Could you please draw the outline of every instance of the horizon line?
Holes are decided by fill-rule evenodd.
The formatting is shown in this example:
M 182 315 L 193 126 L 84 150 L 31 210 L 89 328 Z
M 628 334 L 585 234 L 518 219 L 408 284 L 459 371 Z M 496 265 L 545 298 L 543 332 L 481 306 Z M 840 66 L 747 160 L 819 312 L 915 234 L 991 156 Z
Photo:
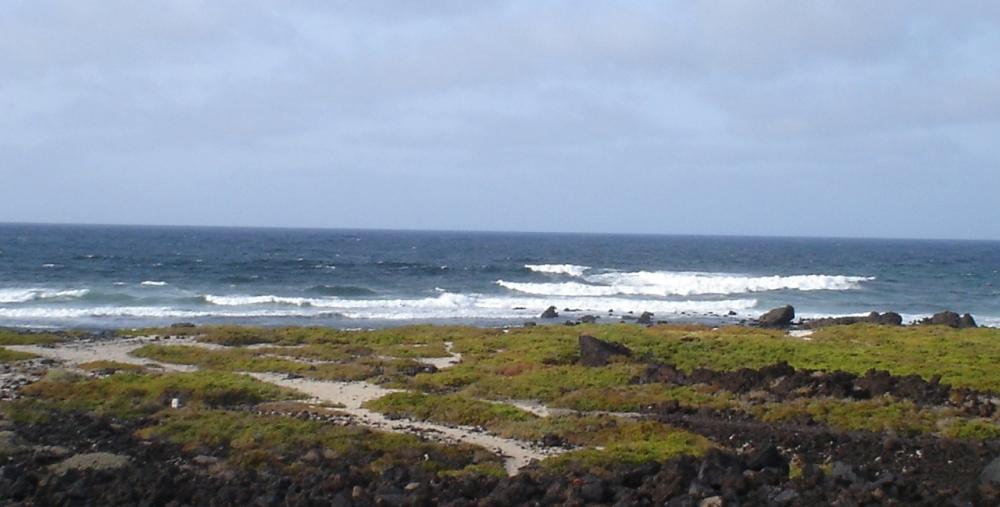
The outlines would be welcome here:
M 498 234 L 509 234 L 621 236 L 678 237 L 784 239 L 862 240 L 962 242 L 1000 242 L 1000 239 L 974 238 L 931 238 L 868 236 L 777 235 L 755 234 L 697 233 L 644 232 L 626 231 L 621 232 L 597 231 L 566 231 L 479 229 L 436 229 L 373 227 L 351 227 L 347 226 L 337 227 L 262 225 L 148 224 L 128 223 L 66 222 L 14 222 L 0 221 L 0 226 L 50 226 L 127 228 L 202 229 L 292 230 L 307 231 L 361 231 L 386 232 L 443 233 Z

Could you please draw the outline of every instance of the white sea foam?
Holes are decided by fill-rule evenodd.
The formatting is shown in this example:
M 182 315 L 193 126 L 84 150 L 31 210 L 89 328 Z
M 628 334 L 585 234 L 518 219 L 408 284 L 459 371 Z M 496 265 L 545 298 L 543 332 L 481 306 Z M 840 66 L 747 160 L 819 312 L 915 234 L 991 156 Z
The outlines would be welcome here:
M 58 290 L 35 288 L 13 288 L 11 289 L 0 289 L 0 303 L 24 303 L 32 301 L 51 299 L 71 299 L 83 297 L 90 292 L 86 289 L 68 290 Z
M 577 277 L 582 276 L 585 272 L 591 268 L 587 266 L 568 264 L 543 264 L 535 265 L 526 263 L 525 268 L 535 272 L 549 274 L 563 274 Z
M 157 287 L 164 286 L 168 285 L 168 283 L 163 281 L 148 281 L 148 280 L 140 283 L 141 286 L 150 286 Z
M 348 318 L 397 320 L 418 319 L 487 318 L 499 319 L 535 317 L 551 304 L 560 308 L 575 308 L 580 313 L 606 313 L 609 309 L 619 313 L 650 311 L 665 316 L 684 313 L 697 315 L 722 314 L 733 311 L 743 314 L 756 306 L 757 300 L 745 299 L 714 301 L 681 301 L 639 300 L 611 297 L 548 297 L 544 298 L 495 296 L 468 294 L 443 293 L 436 297 L 413 299 L 359 299 L 282 297 L 273 295 L 257 296 L 204 296 L 206 301 L 216 306 L 258 308 L 265 305 L 292 307 L 287 309 L 299 315 L 302 309 L 320 314 L 339 314 Z
M 581 277 L 585 282 L 544 283 L 497 281 L 498 285 L 519 292 L 536 295 L 587 296 L 627 295 L 632 296 L 685 296 L 715 294 L 721 295 L 783 290 L 815 291 L 820 290 L 850 290 L 859 288 L 861 283 L 875 279 L 870 277 L 835 275 L 752 276 L 717 273 L 651 271 L 616 272 L 593 274 Z

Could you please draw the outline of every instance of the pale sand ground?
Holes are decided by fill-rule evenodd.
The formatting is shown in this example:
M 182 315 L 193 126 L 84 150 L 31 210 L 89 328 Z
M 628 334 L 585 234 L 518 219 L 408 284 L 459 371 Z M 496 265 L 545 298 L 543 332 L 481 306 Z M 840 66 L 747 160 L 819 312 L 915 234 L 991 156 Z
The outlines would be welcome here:
M 815 332 L 812 330 L 792 330 L 788 331 L 789 336 L 790 336 L 807 340 L 811 340 L 810 336 Z
M 529 443 L 487 434 L 475 428 L 458 426 L 453 427 L 433 423 L 403 419 L 390 420 L 381 414 L 362 408 L 363 403 L 396 391 L 365 382 L 344 382 L 291 379 L 282 374 L 268 373 L 251 373 L 253 377 L 266 382 L 295 389 L 322 402 L 339 404 L 346 407 L 338 410 L 347 414 L 360 425 L 380 430 L 421 435 L 437 441 L 449 443 L 459 442 L 481 446 L 503 456 L 506 471 L 512 475 L 535 459 L 539 460 L 565 451 L 553 448 L 539 448 Z M 201 343 L 188 338 L 173 338 L 139 337 L 127 339 L 70 342 L 51 346 L 11 346 L 7 348 L 59 360 L 72 367 L 84 363 L 99 360 L 108 360 L 161 368 L 170 371 L 195 371 L 197 367 L 152 361 L 130 355 L 132 351 L 149 343 L 197 346 L 212 349 L 225 348 L 218 345 Z M 446 344 L 450 357 L 420 359 L 442 370 L 461 362 L 461 354 L 452 351 L 452 343 Z M 550 416 L 551 410 L 534 402 L 512 402 L 513 405 L 544 417 Z
M 360 424 L 376 429 L 396 432 L 421 434 L 438 441 L 449 442 L 459 442 L 481 446 L 503 456 L 506 471 L 512 475 L 534 460 L 540 460 L 558 453 L 558 449 L 538 448 L 525 442 L 491 435 L 471 427 L 443 425 L 406 419 L 389 419 L 378 413 L 361 407 L 366 402 L 399 390 L 392 390 L 364 382 L 337 382 L 319 381 L 297 378 L 291 380 L 280 374 L 267 374 L 253 373 L 252 377 L 274 384 L 295 389 L 323 402 L 339 403 L 345 406 L 336 410 L 347 414 Z

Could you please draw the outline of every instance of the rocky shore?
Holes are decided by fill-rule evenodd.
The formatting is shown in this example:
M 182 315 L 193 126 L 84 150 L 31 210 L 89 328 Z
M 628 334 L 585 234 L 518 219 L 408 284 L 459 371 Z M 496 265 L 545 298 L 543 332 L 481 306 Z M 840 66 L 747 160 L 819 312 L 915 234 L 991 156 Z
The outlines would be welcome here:
M 352 506 L 660 505 L 681 506 L 941 505 L 974 506 L 1000 504 L 1000 426 L 997 422 L 1000 376 L 992 366 L 994 331 L 977 329 L 959 314 L 942 314 L 916 326 L 902 327 L 891 314 L 874 314 L 849 321 L 794 322 L 794 308 L 780 308 L 754 326 L 725 330 L 694 326 L 543 326 L 513 330 L 409 328 L 356 336 L 337 331 L 171 328 L 175 336 L 72 336 L 61 342 L 4 346 L 14 352 L 43 356 L 0 363 L 0 504 L 19 506 L 159 505 Z M 264 423 L 278 428 L 277 436 L 295 435 L 281 424 L 287 420 L 360 432 L 339 434 L 349 452 L 294 439 L 276 445 L 265 437 Z M 251 440 L 229 441 L 203 435 L 215 419 L 261 426 Z M 384 431 L 418 437 L 398 449 L 366 445 Z M 310 399 L 288 403 L 253 398 L 264 387 L 280 401 L 293 389 Z M 667 451 L 663 438 L 673 431 L 698 444 Z M 371 403 L 389 395 L 402 395 L 392 411 Z M 200 395 L 189 376 L 200 371 L 209 391 Z M 428 353 L 405 361 L 395 355 L 424 349 Z M 985 358 L 981 364 L 963 363 L 961 354 Z M 123 379 L 138 382 L 101 395 Z M 439 406 L 421 411 L 420 403 L 440 398 Z M 164 387 L 157 382 L 173 377 L 182 382 Z M 971 372 L 948 373 L 962 363 Z M 237 378 L 252 385 L 230 387 Z

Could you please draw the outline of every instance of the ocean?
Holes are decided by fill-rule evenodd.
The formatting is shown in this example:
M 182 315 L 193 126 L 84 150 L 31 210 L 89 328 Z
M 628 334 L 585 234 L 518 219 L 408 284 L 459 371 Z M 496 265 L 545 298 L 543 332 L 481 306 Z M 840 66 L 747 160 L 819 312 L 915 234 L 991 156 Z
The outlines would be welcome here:
M 0 224 L 0 326 L 91 329 L 164 325 L 179 322 L 267 325 L 315 325 L 357 328 L 424 322 L 503 325 L 535 320 L 550 304 L 559 308 L 561 321 L 597 314 L 602 322 L 616 322 L 622 315 L 653 311 L 656 320 L 729 322 L 752 318 L 773 307 L 791 303 L 802 317 L 855 315 L 876 311 L 897 311 L 909 322 L 944 309 L 972 313 L 981 325 L 1000 326 L 1000 241 L 955 241 L 515 233 L 40 225 Z

